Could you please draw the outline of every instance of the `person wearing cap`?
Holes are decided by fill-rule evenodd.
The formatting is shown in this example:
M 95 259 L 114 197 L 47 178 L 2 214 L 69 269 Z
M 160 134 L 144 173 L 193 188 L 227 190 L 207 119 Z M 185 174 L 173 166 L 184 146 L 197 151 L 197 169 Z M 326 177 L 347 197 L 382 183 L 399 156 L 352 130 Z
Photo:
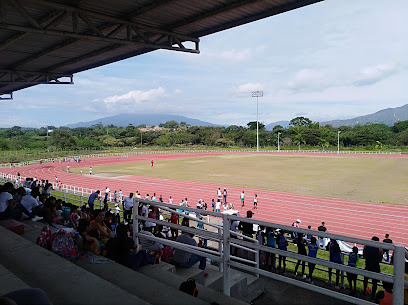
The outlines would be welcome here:
M 141 238 L 139 238 L 142 249 L 148 251 L 161 250 L 165 247 L 160 243 L 140 237 Z M 154 234 L 152 233 L 152 229 L 157 226 L 156 225 L 155 223 L 148 221 L 146 221 L 144 226 L 140 233 L 149 236 L 154 237 Z
M 293 227 L 298 228 L 300 227 L 301 220 L 299 219 L 297 219 L 295 223 L 294 221 L 292 224 Z M 293 232 L 293 237 L 294 239 L 297 238 L 298 235 L 297 232 Z

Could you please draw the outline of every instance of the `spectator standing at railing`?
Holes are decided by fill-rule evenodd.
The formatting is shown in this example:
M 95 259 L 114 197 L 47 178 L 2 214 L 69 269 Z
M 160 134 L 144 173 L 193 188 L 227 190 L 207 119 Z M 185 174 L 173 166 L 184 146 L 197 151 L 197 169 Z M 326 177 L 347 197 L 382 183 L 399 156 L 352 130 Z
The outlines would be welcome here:
M 309 254 L 308 252 L 308 257 L 315 258 L 316 258 L 319 247 L 318 247 L 316 238 L 313 236 L 312 235 L 310 244 L 308 246 Z M 312 284 L 314 284 L 313 279 L 313 273 L 315 268 L 315 264 L 313 263 L 308 263 L 309 273 L 309 277 L 307 281 L 311 283 Z
M 383 253 L 381 248 L 374 247 L 370 246 L 365 246 L 363 251 L 363 255 L 365 259 L 365 270 L 373 272 L 380 273 L 380 262 L 382 261 Z M 372 293 L 371 298 L 374 299 L 376 293 L 378 280 L 374 279 L 372 279 Z M 365 295 L 369 278 L 368 277 L 364 277 L 364 282 L 363 280 L 364 288 L 363 294 Z M 371 241 L 379 241 L 379 238 L 377 236 L 373 236 Z
M 100 192 L 98 189 L 97 191 L 91 194 L 88 199 L 88 204 L 90 208 L 91 211 L 95 210 L 94 209 L 94 201 L 97 199 L 99 199 Z
M 326 247 L 326 238 L 320 237 L 319 235 L 318 239 L 319 237 L 319 246 L 323 248 Z M 327 230 L 327 228 L 325 226 L 325 222 L 323 222 L 322 221 L 321 226 L 318 227 L 318 231 L 322 232 L 326 232 Z
M 391 244 L 394 242 L 389 238 L 389 234 L 385 234 L 385 240 L 384 238 L 383 243 L 387 243 Z M 386 254 L 386 262 L 389 262 L 390 260 L 389 251 L 388 249 L 384 249 L 384 254 Z
M 273 248 L 276 248 L 276 244 L 275 233 L 273 229 L 273 228 L 268 227 L 266 230 L 266 246 Z M 276 268 L 276 257 L 275 253 L 267 252 L 266 253 L 266 262 L 265 264 L 266 270 L 271 271 Z M 270 262 L 270 257 L 272 261 Z
M 327 247 L 328 247 L 329 251 L 330 261 L 331 262 L 339 264 L 343 264 L 341 258 L 341 251 L 339 246 L 336 240 L 335 239 L 331 239 L 331 240 Z M 340 270 L 336 268 L 336 283 L 334 287 L 336 290 L 340 290 L 339 281 L 340 274 Z M 331 282 L 332 276 L 332 268 L 328 267 L 329 280 L 325 282 L 327 283 L 326 284 L 332 285 L 332 280 Z
M 253 238 L 253 234 L 256 232 L 253 229 L 253 224 L 248 222 L 242 221 L 241 220 L 238 226 L 238 229 L 242 231 L 242 234 L 248 237 Z M 251 219 L 254 214 L 252 211 L 248 210 L 247 213 L 247 217 L 245 218 Z M 248 258 L 248 251 L 244 251 L 244 258 Z M 246 239 L 244 239 L 244 241 L 249 241 Z
M 357 289 L 356 291 L 357 274 L 347 272 L 347 277 L 349 284 L 350 290 L 350 294 L 355 297 Z M 353 267 L 357 267 L 359 259 L 358 250 L 359 249 L 355 246 L 354 246 L 351 253 L 349 253 L 348 266 Z
M 170 219 L 169 217 L 169 222 L 174 223 L 172 224 L 177 224 L 178 226 L 179 222 L 179 215 L 175 213 L 172 213 Z M 172 238 L 173 239 L 175 240 L 178 236 L 178 229 L 171 228 L 171 232 Z
M 128 197 L 125 197 L 124 202 L 124 218 L 125 224 L 127 224 L 131 222 L 131 217 L 133 206 L 133 193 L 130 193 Z
M 296 245 L 297 243 L 298 253 L 299 255 L 303 255 L 305 256 L 307 255 L 306 244 L 305 240 L 303 238 L 303 234 L 301 233 L 299 233 L 297 238 L 295 241 Z M 296 265 L 295 268 L 295 277 L 298 275 L 297 270 L 301 263 L 302 265 L 302 278 L 304 279 L 306 278 L 305 271 L 305 261 L 298 260 Z
M 280 229 L 276 230 L 279 232 L 277 238 L 278 249 L 282 251 L 287 251 L 288 242 L 287 241 L 283 233 Z M 278 270 L 279 274 L 285 274 L 286 266 L 286 256 L 282 255 L 279 255 L 279 263 Z M 282 269 L 282 262 L 283 264 L 283 272 Z

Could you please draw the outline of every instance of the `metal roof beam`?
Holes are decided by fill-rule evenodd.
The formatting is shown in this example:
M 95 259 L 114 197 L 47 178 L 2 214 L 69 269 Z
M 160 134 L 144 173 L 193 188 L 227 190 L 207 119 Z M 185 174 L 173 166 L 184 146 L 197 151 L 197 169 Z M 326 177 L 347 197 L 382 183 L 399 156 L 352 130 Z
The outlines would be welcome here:
M 112 38 L 104 36 L 103 37 L 85 34 L 79 34 L 71 32 L 62 31 L 54 30 L 46 30 L 38 29 L 33 27 L 16 25 L 0 23 L 0 29 L 10 30 L 22 32 L 56 36 L 78 39 L 82 39 L 94 41 L 98 41 L 138 47 L 142 46 L 150 48 L 159 49 L 165 49 L 169 50 L 186 52 L 191 53 L 199 53 L 198 46 L 198 41 L 194 42 L 195 48 L 178 47 L 173 45 L 160 43 L 161 44 L 148 43 L 141 41 L 130 39 L 120 39 Z M 167 36 L 170 38 L 177 38 L 177 35 L 173 36 Z
M 0 70 L 1 75 L 0 80 L 0 84 L 31 84 L 29 85 L 38 84 L 73 84 L 73 75 L 64 73 L 65 74 L 59 73 L 45 73 L 29 71 L 13 70 L 4 70 Z M 65 79 L 68 78 L 68 80 Z
M 154 27 L 149 26 L 139 23 L 130 21 L 122 18 L 118 18 L 110 16 L 105 14 L 99 13 L 85 9 L 59 3 L 51 1 L 37 0 L 24 0 L 29 3 L 61 10 L 66 11 L 81 13 L 85 15 L 89 18 L 95 19 L 99 21 L 103 21 L 111 23 L 114 25 L 117 24 L 122 24 L 129 25 L 143 31 L 150 33 L 160 34 L 164 34 L 170 36 L 177 36 L 181 40 L 197 42 L 200 40 L 196 37 L 185 35 L 175 33 L 171 31 L 162 30 Z M 11 0 L 16 1 L 18 0 Z
M 126 15 L 124 18 L 133 18 L 147 12 L 149 12 L 155 9 L 168 3 L 174 1 L 172 0 L 162 0 L 158 1 L 152 1 L 150 4 L 142 6 L 142 7 Z
M 12 91 L 11 93 L 1 93 L 0 91 L 0 100 L 13 100 L 13 95 Z
M 194 16 L 188 18 L 176 23 L 170 25 L 165 28 L 167 29 L 174 29 L 178 28 L 198 22 L 202 21 L 204 19 L 216 16 L 216 15 L 221 14 L 234 9 L 258 2 L 265 2 L 262 0 L 239 0 L 241 1 L 236 1 L 230 4 L 222 6 L 204 13 L 198 14 Z
M 14 35 L 5 40 L 1 42 L 0 43 L 0 51 L 6 48 L 21 39 L 27 36 L 30 33 L 26 33 L 22 32 Z M 37 20 L 37 23 L 42 24 L 49 22 L 53 23 L 53 18 L 54 20 L 55 20 L 59 18 L 54 19 L 57 16 L 61 14 L 57 11 L 53 11 L 53 12 Z M 1 4 L 3 1 L 4 5 L 3 8 L 5 9 L 5 0 L 0 0 L 0 12 L 1 10 Z M 3 21 L 5 24 L 6 20 L 5 14 L 4 16 Z M 46 28 L 50 27 L 50 25 L 49 24 Z M 0 18 L 0 22 L 1 24 L 1 20 Z

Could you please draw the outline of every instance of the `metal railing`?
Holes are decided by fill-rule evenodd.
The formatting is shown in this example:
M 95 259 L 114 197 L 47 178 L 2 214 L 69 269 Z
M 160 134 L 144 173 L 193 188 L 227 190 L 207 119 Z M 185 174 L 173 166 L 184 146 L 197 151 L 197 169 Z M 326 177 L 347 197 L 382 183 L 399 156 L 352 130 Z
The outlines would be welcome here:
M 346 236 L 304 229 L 273 223 L 199 209 L 185 207 L 181 209 L 191 212 L 215 217 L 222 220 L 222 226 L 209 222 L 204 222 L 218 231 L 214 232 L 192 228 L 144 217 L 138 215 L 138 203 L 148 204 L 173 213 L 177 213 L 178 206 L 135 198 L 134 203 L 133 217 L 134 239 L 138 243 L 140 237 L 153 241 L 218 261 L 223 274 L 223 293 L 230 296 L 231 274 L 231 267 L 277 280 L 351 303 L 356 304 L 374 304 L 358 298 L 281 275 L 263 270 L 259 268 L 259 251 L 267 252 L 338 270 L 363 276 L 377 280 L 393 283 L 393 304 L 403 304 L 404 292 L 404 284 L 408 286 L 404 279 L 405 248 L 401 245 L 389 244 Z M 351 267 L 335 263 L 319 258 L 312 258 L 289 251 L 285 251 L 261 245 L 255 239 L 230 231 L 230 224 L 235 220 L 280 229 L 284 231 L 308 234 L 368 246 L 394 251 L 394 270 L 392 275 L 372 272 L 359 268 Z M 148 236 L 139 232 L 139 221 L 149 221 L 210 239 L 219 239 L 219 247 L 215 250 L 191 246 L 175 241 Z M 255 253 L 255 261 L 230 255 L 230 247 L 237 245 L 245 250 Z M 231 238 L 231 234 L 240 236 L 244 239 Z M 191 216 L 182 215 L 187 218 L 202 222 Z

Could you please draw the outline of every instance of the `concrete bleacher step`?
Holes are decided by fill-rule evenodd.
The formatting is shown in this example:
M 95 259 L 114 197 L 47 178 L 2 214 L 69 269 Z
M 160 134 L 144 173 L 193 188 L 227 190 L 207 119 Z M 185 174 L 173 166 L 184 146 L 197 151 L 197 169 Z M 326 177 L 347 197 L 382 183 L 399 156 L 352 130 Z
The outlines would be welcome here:
M 115 304 L 149 304 L 149 303 L 134 295 L 91 273 L 84 270 L 61 257 L 2 227 L 0 227 L 0 239 L 2 242 L 0 249 L 0 260 L 3 266 L 28 285 L 34 288 L 42 288 L 54 305 L 64 304 L 88 304 L 92 305 Z
M 175 272 L 167 272 L 166 276 L 162 273 L 165 268 L 160 268 L 159 265 L 167 263 L 161 263 L 158 265 L 151 265 L 142 267 L 138 269 L 138 272 L 144 274 L 161 282 L 173 288 L 178 289 L 181 283 L 187 280 Z M 197 282 L 198 298 L 208 303 L 212 303 L 214 302 L 221 305 L 243 305 L 247 304 L 235 298 L 227 296 L 220 292 L 216 291 Z M 180 273 L 185 275 L 188 273 Z
M 167 285 L 148 274 L 143 274 L 116 263 L 98 264 L 92 264 L 84 259 L 76 261 L 76 265 L 116 285 L 129 293 L 136 295 L 142 299 L 147 301 L 152 304 L 169 304 L 171 303 L 185 305 L 203 305 L 208 303 L 198 298 L 195 298 L 178 290 L 171 286 Z M 155 268 L 156 272 L 162 277 L 173 274 L 161 268 Z
M 30 288 L 30 286 L 28 285 L 13 273 L 1 264 L 0 265 L 0 296 L 16 290 L 18 290 L 26 288 Z
M 251 274 L 244 272 L 231 268 L 230 271 L 230 279 L 231 287 L 230 294 L 234 297 L 248 303 L 261 295 L 264 291 L 264 281 Z M 214 277 L 218 275 L 221 276 L 219 280 L 213 283 L 208 286 L 217 291 L 222 291 L 223 283 L 223 273 L 219 272 L 218 267 L 211 265 L 207 265 L 206 271 L 208 270 L 209 275 L 213 274 Z

